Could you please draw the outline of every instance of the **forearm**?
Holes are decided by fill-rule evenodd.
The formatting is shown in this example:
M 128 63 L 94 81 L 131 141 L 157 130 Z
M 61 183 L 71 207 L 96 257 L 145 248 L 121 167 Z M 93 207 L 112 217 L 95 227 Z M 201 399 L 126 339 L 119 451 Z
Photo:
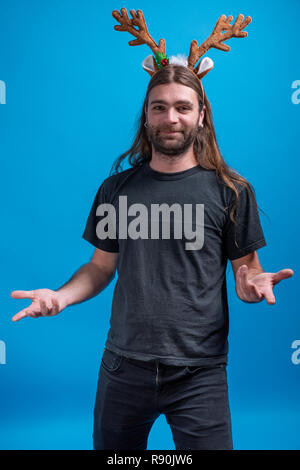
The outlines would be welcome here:
M 99 293 L 110 283 L 114 276 L 114 274 L 104 268 L 100 267 L 94 263 L 90 262 L 80 267 L 78 271 L 75 272 L 68 282 L 56 290 L 60 297 L 62 308 L 64 308 L 70 305 L 80 303 L 95 296 Z

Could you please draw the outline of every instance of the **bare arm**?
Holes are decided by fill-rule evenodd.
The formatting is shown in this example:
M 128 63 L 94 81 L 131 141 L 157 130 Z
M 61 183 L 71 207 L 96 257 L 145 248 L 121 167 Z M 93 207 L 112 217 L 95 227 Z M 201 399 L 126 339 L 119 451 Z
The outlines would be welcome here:
M 83 265 L 73 275 L 68 282 L 55 291 L 48 289 L 40 289 L 29 291 L 17 290 L 11 292 L 11 297 L 16 298 L 28 298 L 32 300 L 32 304 L 19 312 L 12 317 L 12 321 L 17 321 L 27 316 L 35 318 L 42 316 L 51 316 L 56 315 L 68 306 L 74 304 L 82 302 L 99 294 L 111 281 L 114 277 L 117 263 L 118 253 L 111 253 L 96 248 L 90 262 Z
M 115 275 L 118 253 L 110 253 L 96 248 L 90 262 L 80 267 L 70 279 L 70 280 L 58 289 L 56 291 L 60 296 L 61 301 L 64 309 L 66 306 L 82 302 L 97 295 L 111 282 Z

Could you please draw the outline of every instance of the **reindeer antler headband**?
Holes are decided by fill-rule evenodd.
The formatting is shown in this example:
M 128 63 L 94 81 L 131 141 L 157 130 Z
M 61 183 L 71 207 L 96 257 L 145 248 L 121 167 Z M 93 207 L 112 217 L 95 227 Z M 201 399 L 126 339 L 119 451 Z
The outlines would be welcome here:
M 112 15 L 121 25 L 115 25 L 114 29 L 118 31 L 126 31 L 137 38 L 128 42 L 129 46 L 134 46 L 146 44 L 150 47 L 155 56 L 150 55 L 146 57 L 142 63 L 142 67 L 152 76 L 160 69 L 171 64 L 175 64 L 185 66 L 195 73 L 202 87 L 201 79 L 214 67 L 214 62 L 208 57 L 203 58 L 195 68 L 194 67 L 200 58 L 211 48 L 216 48 L 225 51 L 229 51 L 230 47 L 222 42 L 233 37 L 242 38 L 248 36 L 248 32 L 242 31 L 253 19 L 249 16 L 245 17 L 241 14 L 238 15 L 233 25 L 230 24 L 233 18 L 232 14 L 226 18 L 226 15 L 221 15 L 218 20 L 210 36 L 199 46 L 196 40 L 192 40 L 188 59 L 184 55 L 172 56 L 169 60 L 165 50 L 165 40 L 160 38 L 158 46 L 149 34 L 143 14 L 141 10 L 130 10 L 133 19 L 129 18 L 126 8 L 121 8 L 121 15 L 117 9 L 112 12 Z

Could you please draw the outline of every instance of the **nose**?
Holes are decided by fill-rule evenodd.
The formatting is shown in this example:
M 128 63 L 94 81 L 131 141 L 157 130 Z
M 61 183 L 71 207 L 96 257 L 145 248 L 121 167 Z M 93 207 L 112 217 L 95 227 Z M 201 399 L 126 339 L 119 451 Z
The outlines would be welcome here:
M 165 116 L 166 123 L 170 124 L 174 124 L 178 123 L 178 114 L 175 108 L 169 108 L 166 113 Z

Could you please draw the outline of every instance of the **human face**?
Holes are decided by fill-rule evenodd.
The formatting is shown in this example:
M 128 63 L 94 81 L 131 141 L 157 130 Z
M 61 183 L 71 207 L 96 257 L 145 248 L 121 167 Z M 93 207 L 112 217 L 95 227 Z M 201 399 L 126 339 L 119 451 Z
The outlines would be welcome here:
M 197 94 L 192 88 L 176 83 L 155 86 L 149 94 L 147 116 L 148 127 L 146 128 L 148 138 L 156 152 L 167 155 L 176 156 L 186 153 L 193 143 L 199 131 L 199 127 L 204 118 L 204 108 L 199 115 L 199 106 Z

